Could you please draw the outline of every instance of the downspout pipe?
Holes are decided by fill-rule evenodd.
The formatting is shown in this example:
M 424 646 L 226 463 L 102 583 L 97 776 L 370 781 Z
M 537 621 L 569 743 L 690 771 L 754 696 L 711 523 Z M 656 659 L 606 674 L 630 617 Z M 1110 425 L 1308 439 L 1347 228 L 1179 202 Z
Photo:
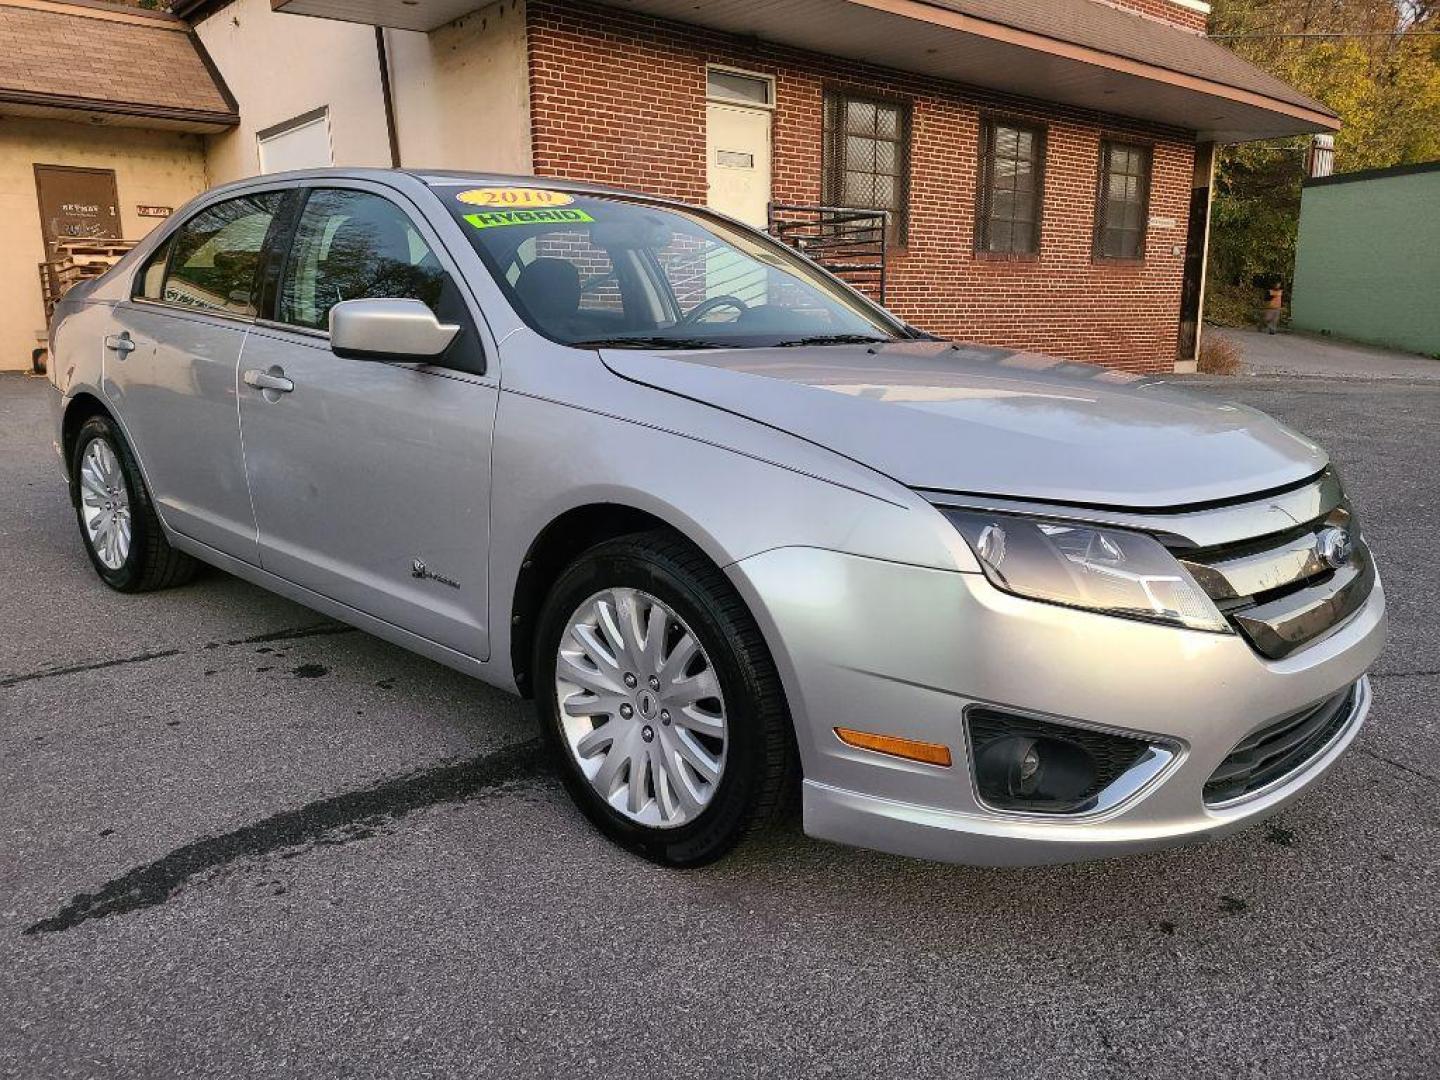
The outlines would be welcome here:
M 401 156 L 391 75 L 387 40 L 385 28 L 377 25 L 375 29 L 376 46 L 387 132 L 389 144 L 390 164 L 392 168 L 401 168 Z

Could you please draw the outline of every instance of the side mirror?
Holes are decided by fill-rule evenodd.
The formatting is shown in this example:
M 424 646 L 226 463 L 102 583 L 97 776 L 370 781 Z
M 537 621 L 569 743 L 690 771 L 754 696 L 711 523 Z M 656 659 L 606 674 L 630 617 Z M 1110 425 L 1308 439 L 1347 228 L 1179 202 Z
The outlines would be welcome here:
M 440 323 L 431 309 L 420 300 L 383 298 L 342 301 L 331 308 L 329 315 L 331 349 L 338 357 L 366 361 L 428 361 L 444 353 L 460 332 L 460 327 Z

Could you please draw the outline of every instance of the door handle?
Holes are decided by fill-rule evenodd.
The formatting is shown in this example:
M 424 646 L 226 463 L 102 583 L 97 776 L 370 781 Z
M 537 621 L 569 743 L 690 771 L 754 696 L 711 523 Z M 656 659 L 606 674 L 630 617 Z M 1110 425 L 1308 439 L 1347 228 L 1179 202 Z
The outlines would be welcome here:
M 256 369 L 248 370 L 243 375 L 244 382 L 251 387 L 267 391 L 279 393 L 288 393 L 294 390 L 294 382 L 285 376 L 283 369 L 277 366 L 272 366 L 267 372 Z
M 109 335 L 105 337 L 104 342 L 106 348 L 119 354 L 122 358 L 135 350 L 137 346 L 128 332 L 124 332 L 119 335 Z

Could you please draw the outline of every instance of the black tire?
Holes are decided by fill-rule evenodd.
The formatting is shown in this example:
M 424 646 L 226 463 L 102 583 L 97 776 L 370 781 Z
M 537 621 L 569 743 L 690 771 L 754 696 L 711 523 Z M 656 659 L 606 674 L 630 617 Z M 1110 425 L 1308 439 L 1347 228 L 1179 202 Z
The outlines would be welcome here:
M 659 864 L 674 867 L 700 866 L 722 857 L 749 834 L 773 824 L 784 806 L 796 759 L 793 731 L 777 670 L 755 622 L 729 580 L 696 548 L 671 534 L 656 531 L 608 541 L 585 551 L 559 578 L 548 594 L 540 615 L 532 666 L 536 705 L 545 738 L 569 793 L 589 819 L 613 841 Z M 715 668 L 726 704 L 727 738 L 725 769 L 709 804 L 694 820 L 673 828 L 651 827 L 635 822 L 610 806 L 585 778 L 564 740 L 555 685 L 557 652 L 571 616 L 586 599 L 613 586 L 642 589 L 669 606 L 693 631 Z
M 177 586 L 191 580 L 198 566 L 194 559 L 169 545 L 132 452 L 117 426 L 107 416 L 97 415 L 85 421 L 76 438 L 71 459 L 71 490 L 82 541 L 97 573 L 106 584 L 119 592 L 140 593 Z M 102 561 L 90 539 L 84 518 L 80 489 L 80 466 L 87 448 L 97 440 L 106 441 L 119 462 L 130 506 L 132 532 L 129 553 L 119 568 L 110 568 Z

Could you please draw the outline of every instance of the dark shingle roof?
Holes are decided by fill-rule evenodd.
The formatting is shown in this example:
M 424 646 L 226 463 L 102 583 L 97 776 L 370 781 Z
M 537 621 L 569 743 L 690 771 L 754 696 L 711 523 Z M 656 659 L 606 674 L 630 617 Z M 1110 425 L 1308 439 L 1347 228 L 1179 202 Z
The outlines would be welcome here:
M 118 5 L 90 3 L 58 3 L 41 8 L 11 6 L 0 0 L 0 101 L 83 110 L 93 106 L 97 111 L 224 124 L 236 123 L 236 109 L 218 76 L 212 71 L 185 24 L 177 19 L 145 15 Z
M 989 22 L 1210 81 L 1334 116 L 1326 106 L 1202 35 L 1092 0 L 922 0 L 924 4 Z

